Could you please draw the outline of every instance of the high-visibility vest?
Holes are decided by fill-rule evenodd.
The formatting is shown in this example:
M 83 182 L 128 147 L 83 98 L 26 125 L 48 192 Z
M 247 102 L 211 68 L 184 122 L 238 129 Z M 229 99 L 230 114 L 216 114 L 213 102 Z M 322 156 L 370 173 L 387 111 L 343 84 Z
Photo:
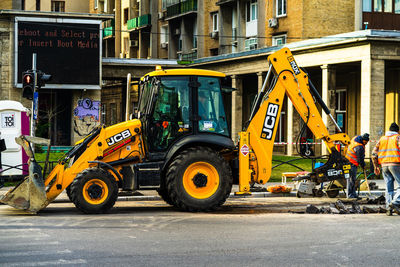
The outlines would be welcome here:
M 379 164 L 390 163 L 400 163 L 400 149 L 397 142 L 397 138 L 400 134 L 394 134 L 396 135 L 388 136 L 382 136 L 379 141 L 378 160 Z
M 359 166 L 359 164 L 357 160 L 357 156 L 355 151 L 354 149 L 359 146 L 363 146 L 363 147 L 365 146 L 361 143 L 356 142 L 355 139 L 358 136 L 354 137 L 353 138 L 348 148 L 345 156 L 353 165 L 358 166 Z

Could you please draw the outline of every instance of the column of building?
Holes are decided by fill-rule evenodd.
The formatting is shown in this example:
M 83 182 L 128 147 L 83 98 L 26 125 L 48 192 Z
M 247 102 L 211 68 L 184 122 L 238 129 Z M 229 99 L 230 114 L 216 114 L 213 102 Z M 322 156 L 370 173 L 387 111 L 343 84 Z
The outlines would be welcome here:
M 360 106 L 361 114 L 361 133 L 370 133 L 370 140 L 378 140 L 381 135 L 383 135 L 386 129 L 384 129 L 385 117 L 385 61 L 380 59 L 371 59 L 371 57 L 367 57 L 361 61 L 361 108 Z M 366 152 L 366 157 L 369 157 L 374 144 L 375 143 L 370 142 L 367 147 Z
M 232 92 L 232 124 L 231 135 L 233 140 L 237 142 L 237 137 L 239 132 L 242 131 L 242 122 L 243 118 L 242 109 L 242 100 L 243 90 L 242 81 L 238 75 L 233 75 L 232 78 L 232 87 L 236 89 L 236 90 Z
M 321 65 L 322 73 L 322 93 L 321 95 L 322 99 L 330 110 L 333 117 L 334 117 L 335 107 L 335 100 L 334 102 L 336 83 L 336 68 L 331 65 Z M 327 127 L 330 134 L 334 134 L 336 131 L 334 124 L 326 113 L 322 109 L 322 118 L 324 123 Z M 321 149 L 322 154 L 329 154 L 326 145 L 322 142 L 322 151 Z

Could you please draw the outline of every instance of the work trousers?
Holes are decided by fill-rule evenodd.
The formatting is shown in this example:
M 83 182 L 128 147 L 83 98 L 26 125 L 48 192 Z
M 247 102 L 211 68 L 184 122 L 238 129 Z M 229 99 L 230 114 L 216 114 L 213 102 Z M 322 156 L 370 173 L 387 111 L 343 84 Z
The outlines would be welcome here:
M 386 206 L 387 208 L 390 203 L 392 203 L 396 205 L 400 205 L 400 164 L 399 166 L 395 165 L 396 166 L 383 166 L 382 169 L 383 178 L 384 178 L 386 186 L 386 192 L 385 196 L 386 200 Z M 396 191 L 395 193 L 394 186 L 394 181 L 396 181 L 398 186 Z
M 358 167 L 352 164 L 351 163 L 350 178 L 345 179 L 347 180 L 347 185 L 346 190 L 347 198 L 356 198 L 358 197 L 356 191 L 357 170 Z

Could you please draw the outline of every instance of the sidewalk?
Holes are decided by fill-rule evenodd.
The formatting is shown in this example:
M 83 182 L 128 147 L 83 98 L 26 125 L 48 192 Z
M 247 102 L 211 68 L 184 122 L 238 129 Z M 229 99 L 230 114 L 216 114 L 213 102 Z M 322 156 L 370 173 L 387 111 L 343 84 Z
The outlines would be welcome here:
M 238 185 L 233 185 L 231 194 L 229 198 L 236 199 L 250 198 L 254 198 L 289 197 L 296 197 L 297 191 L 293 190 L 289 193 L 271 193 L 266 191 L 260 192 L 254 192 L 253 191 L 251 195 L 239 196 L 233 194 L 238 191 Z M 141 201 L 162 200 L 158 194 L 155 190 L 140 190 L 131 195 L 120 195 L 118 198 L 119 201 Z M 379 189 L 371 191 L 371 194 L 378 197 L 385 194 L 385 185 L 383 180 L 370 180 L 370 182 L 375 182 Z M 60 203 L 71 202 L 64 190 L 53 202 L 56 203 Z M 5 194 L 14 187 L 4 187 L 0 189 L 0 196 Z M 282 184 L 278 182 L 276 183 L 267 183 L 261 187 L 266 189 L 269 185 L 278 185 Z M 360 191 L 360 197 L 366 197 L 368 193 L 367 191 Z M 346 197 L 342 190 L 337 197 L 340 198 Z M 294 183 L 290 182 L 285 184 L 294 189 Z M 321 198 L 328 198 L 326 195 Z M 317 199 L 319 197 L 314 197 Z

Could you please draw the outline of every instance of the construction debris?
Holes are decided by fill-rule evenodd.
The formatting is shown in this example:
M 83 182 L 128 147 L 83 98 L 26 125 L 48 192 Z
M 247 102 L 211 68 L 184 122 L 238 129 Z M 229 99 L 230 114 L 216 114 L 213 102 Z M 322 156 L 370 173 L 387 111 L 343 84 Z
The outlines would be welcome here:
M 337 200 L 335 203 L 331 203 L 329 207 L 323 207 L 319 208 L 311 204 L 307 205 L 305 213 L 312 214 L 359 214 L 382 213 L 386 213 L 386 209 L 381 207 L 372 207 L 364 206 L 361 208 L 358 202 L 354 200 L 351 204 L 351 207 L 347 207 L 341 200 Z M 377 203 L 372 203 L 375 204 L 380 204 L 379 200 Z M 369 204 L 371 203 L 366 202 Z

